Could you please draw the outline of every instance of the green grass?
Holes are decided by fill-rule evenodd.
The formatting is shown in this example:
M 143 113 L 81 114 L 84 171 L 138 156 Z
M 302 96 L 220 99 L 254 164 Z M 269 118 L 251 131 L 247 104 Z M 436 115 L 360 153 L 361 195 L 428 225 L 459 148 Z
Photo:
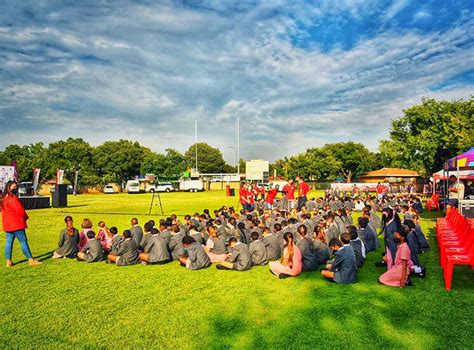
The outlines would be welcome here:
M 427 279 L 413 278 L 414 286 L 404 290 L 378 285 L 378 277 L 384 270 L 373 265 L 380 256 L 380 251 L 371 253 L 359 274 L 359 283 L 352 285 L 339 285 L 322 280 L 320 273 L 303 273 L 297 278 L 279 280 L 269 273 L 268 267 L 257 267 L 248 272 L 221 271 L 211 268 L 199 271 L 190 271 L 182 268 L 175 262 L 162 266 L 135 266 L 118 268 L 104 263 L 88 264 L 66 259 L 46 259 L 40 267 L 31 268 L 24 262 L 7 269 L 2 262 L 0 269 L 1 302 L 0 313 L 0 348 L 304 348 L 472 348 L 474 301 L 474 271 L 467 267 L 456 267 L 452 292 L 444 291 L 442 271 L 439 267 L 434 228 L 436 214 L 423 214 L 422 225 L 433 249 L 420 257 L 427 268 Z M 30 211 L 28 237 L 34 255 L 46 257 L 56 248 L 59 230 L 63 227 L 63 216 L 72 214 L 78 227 L 82 218 L 90 217 L 96 225 L 100 219 L 122 230 L 129 227 L 130 217 L 137 216 L 143 224 L 149 217 L 150 195 L 83 195 L 69 198 L 69 208 Z M 183 215 L 207 208 L 211 210 L 223 204 L 234 205 L 238 199 L 226 197 L 220 192 L 161 194 L 165 213 Z M 24 260 L 17 241 L 14 248 L 14 262 Z M 5 236 L 1 233 L 0 246 L 4 246 Z

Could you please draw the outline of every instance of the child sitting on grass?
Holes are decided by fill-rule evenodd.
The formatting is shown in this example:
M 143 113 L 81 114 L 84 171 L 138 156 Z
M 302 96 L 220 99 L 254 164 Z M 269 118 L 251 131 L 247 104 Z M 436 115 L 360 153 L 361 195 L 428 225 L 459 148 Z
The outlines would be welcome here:
M 217 269 L 226 270 L 231 270 L 244 271 L 249 269 L 252 267 L 252 263 L 248 247 L 245 243 L 239 242 L 235 237 L 231 237 L 229 241 L 230 252 L 227 257 L 226 261 L 219 262 L 216 266 Z
M 402 229 L 398 229 L 393 236 L 393 242 L 397 244 L 397 248 L 395 258 L 395 262 L 390 269 L 380 276 L 379 279 L 380 283 L 390 286 L 398 287 L 403 288 L 407 285 L 411 285 L 411 281 L 409 279 L 411 261 L 410 260 L 410 249 L 407 243 L 407 232 Z
M 161 235 L 158 229 L 152 227 L 150 223 L 145 223 L 145 232 L 147 229 L 151 229 L 150 237 L 145 242 L 143 246 L 143 252 L 138 255 L 143 264 L 164 264 L 170 262 L 171 260 L 167 245 L 165 239 Z M 142 242 L 148 234 L 147 233 L 142 237 Z
M 357 268 L 355 254 L 350 244 L 350 240 L 351 238 L 349 233 L 343 233 L 340 240 L 336 238 L 331 239 L 329 245 L 331 249 L 335 250 L 335 257 L 333 261 L 326 265 L 326 269 L 321 271 L 322 276 L 337 283 L 346 284 L 357 282 Z
M 73 226 L 73 218 L 70 216 L 66 216 L 64 220 L 66 224 L 66 228 L 61 231 L 57 250 L 53 253 L 53 258 L 75 258 L 78 252 L 79 235 L 79 231 Z
M 117 252 L 117 254 L 109 254 L 107 258 L 109 262 L 114 263 L 118 266 L 124 266 L 137 264 L 139 261 L 138 250 L 136 242 L 132 238 L 132 234 L 130 230 L 125 230 L 123 233 L 123 239 L 124 239 Z
M 253 267 L 254 266 L 260 265 L 265 265 L 268 263 L 266 253 L 266 249 L 264 243 L 260 240 L 259 239 L 259 234 L 256 230 L 251 233 L 251 242 L 249 246 L 249 251 L 251 258 Z
M 183 256 L 179 257 L 180 264 L 185 267 L 191 270 L 197 270 L 209 267 L 212 264 L 202 245 L 196 241 L 193 237 L 189 236 L 185 236 L 182 240 L 183 247 L 187 252 L 187 256 Z
M 281 279 L 284 278 L 297 276 L 301 273 L 302 269 L 302 256 L 300 251 L 298 247 L 294 244 L 294 240 L 292 232 L 286 232 L 283 237 L 284 238 L 285 246 L 283 253 L 282 261 L 274 261 L 269 263 L 270 271 Z
M 85 261 L 89 263 L 102 261 L 104 252 L 100 243 L 95 237 L 95 232 L 91 230 L 87 232 L 87 236 L 88 240 L 85 246 L 78 254 L 78 261 Z
M 115 227 L 111 227 L 109 230 L 112 236 L 110 252 L 112 254 L 117 255 L 117 253 L 123 240 L 122 236 L 118 235 L 118 231 L 117 227 L 113 226 Z

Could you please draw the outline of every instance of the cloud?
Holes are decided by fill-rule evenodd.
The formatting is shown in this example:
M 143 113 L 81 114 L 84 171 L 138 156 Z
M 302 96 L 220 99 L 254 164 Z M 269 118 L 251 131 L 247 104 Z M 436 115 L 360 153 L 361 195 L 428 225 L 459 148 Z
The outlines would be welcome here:
M 474 69 L 472 21 L 469 8 L 447 9 L 449 13 L 462 13 L 456 21 L 446 21 L 441 30 L 427 30 L 387 23 L 387 19 L 402 15 L 407 3 L 395 1 L 384 11 L 377 2 L 355 1 L 322 2 L 318 5 L 280 2 L 239 3 L 229 6 L 222 2 L 208 2 L 190 6 L 169 3 L 143 5 L 125 2 L 108 6 L 64 5 L 60 2 L 40 6 L 18 2 L 0 16 L 0 118 L 14 121 L 3 126 L 0 148 L 12 143 L 48 142 L 71 136 L 83 138 L 96 145 L 107 140 L 125 138 L 136 140 L 159 152 L 171 147 L 184 152 L 194 141 L 194 120 L 199 121 L 199 140 L 221 148 L 227 160 L 232 161 L 228 146 L 237 147 L 236 121 L 241 120 L 241 156 L 246 159 L 256 158 L 273 160 L 330 142 L 355 140 L 375 150 L 380 139 L 387 137 L 391 119 L 402 114 L 402 109 L 419 102 L 423 96 L 452 99 L 470 97 L 473 82 L 468 79 L 453 80 Z M 318 33 L 323 30 L 327 19 L 332 18 L 344 35 L 330 46 L 325 45 Z M 345 36 L 359 35 L 349 46 L 342 44 Z M 350 23 L 358 23 L 363 34 L 352 31 Z

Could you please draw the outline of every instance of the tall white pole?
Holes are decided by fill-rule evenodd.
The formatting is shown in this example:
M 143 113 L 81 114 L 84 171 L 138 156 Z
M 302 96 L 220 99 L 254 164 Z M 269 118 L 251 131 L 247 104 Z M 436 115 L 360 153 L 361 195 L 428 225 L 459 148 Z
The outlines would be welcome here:
M 196 118 L 195 123 L 195 168 L 196 174 L 198 171 L 198 121 Z
M 240 181 L 240 119 L 238 116 L 237 121 L 237 163 L 237 173 L 239 177 L 239 183 Z
M 236 153 L 234 147 L 230 146 L 232 147 L 229 147 L 229 149 L 232 149 L 233 153 L 233 167 L 235 172 L 236 168 Z

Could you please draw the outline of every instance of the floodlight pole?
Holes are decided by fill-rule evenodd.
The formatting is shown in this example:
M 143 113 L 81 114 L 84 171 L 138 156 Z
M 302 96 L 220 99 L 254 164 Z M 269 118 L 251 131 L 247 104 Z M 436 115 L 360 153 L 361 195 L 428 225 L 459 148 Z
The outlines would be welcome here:
M 195 170 L 197 174 L 198 172 L 198 121 L 196 118 L 195 123 Z
M 240 119 L 238 116 L 237 121 L 237 156 L 238 160 L 237 167 L 237 173 L 239 181 L 240 183 Z
M 231 147 L 228 148 L 231 149 L 232 149 L 233 153 L 233 167 L 235 171 L 236 169 L 236 157 L 235 148 L 231 146 Z

